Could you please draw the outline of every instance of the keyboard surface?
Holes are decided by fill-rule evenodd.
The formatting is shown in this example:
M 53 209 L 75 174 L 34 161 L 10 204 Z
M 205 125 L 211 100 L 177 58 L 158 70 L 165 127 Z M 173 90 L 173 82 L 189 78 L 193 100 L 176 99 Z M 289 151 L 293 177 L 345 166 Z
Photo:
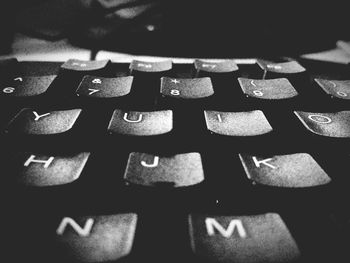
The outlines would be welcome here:
M 4 203 L 5 237 L 10 241 L 4 246 L 13 262 L 143 262 L 348 262 L 350 225 L 348 169 L 350 137 L 350 64 L 324 62 L 297 57 L 263 58 L 255 59 L 197 60 L 180 63 L 169 60 L 120 62 L 100 59 L 91 61 L 73 59 L 62 62 L 21 61 L 14 59 L 2 60 L 0 64 L 1 145 L 2 189 Z

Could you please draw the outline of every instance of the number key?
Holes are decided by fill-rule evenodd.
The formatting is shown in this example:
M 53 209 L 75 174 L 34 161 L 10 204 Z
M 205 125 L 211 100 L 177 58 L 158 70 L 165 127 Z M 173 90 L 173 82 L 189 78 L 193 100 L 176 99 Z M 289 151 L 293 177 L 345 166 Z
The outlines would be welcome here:
M 327 94 L 333 97 L 340 98 L 340 99 L 349 100 L 350 98 L 350 80 L 332 80 L 320 79 L 316 78 L 315 81 Z
M 212 96 L 214 92 L 210 78 L 207 77 L 190 79 L 162 77 L 161 80 L 161 93 L 165 96 L 176 98 L 187 99 L 198 99 L 207 97 Z
M 84 96 L 94 98 L 111 98 L 124 96 L 130 93 L 131 88 L 133 79 L 133 77 L 131 76 L 112 78 L 97 77 L 88 75 L 89 76 L 84 76 L 78 88 L 75 93 L 79 96 Z
M 243 78 L 238 78 L 239 83 L 244 93 L 248 96 L 261 99 L 268 99 L 273 100 L 286 99 L 294 97 L 298 95 L 297 91 L 294 88 L 290 82 L 285 78 L 273 79 L 263 80 L 259 80 Z
M 11 84 L 7 85 L 2 88 L 1 96 L 27 97 L 34 96 L 42 94 L 47 90 L 56 77 L 55 75 L 51 75 L 47 76 L 32 76 L 18 77 L 14 78 Z

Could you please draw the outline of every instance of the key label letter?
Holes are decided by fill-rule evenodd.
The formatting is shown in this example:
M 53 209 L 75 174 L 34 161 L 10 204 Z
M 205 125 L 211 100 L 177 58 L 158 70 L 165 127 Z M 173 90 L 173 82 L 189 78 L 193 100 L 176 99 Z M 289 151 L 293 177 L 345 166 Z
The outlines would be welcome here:
M 128 113 L 125 113 L 123 117 L 124 120 L 131 123 L 137 123 L 142 121 L 142 119 L 143 115 L 141 114 L 139 115 L 137 120 L 129 120 L 128 117 Z
M 141 165 L 148 168 L 153 168 L 157 166 L 158 166 L 159 162 L 159 157 L 157 156 L 155 156 L 153 162 L 154 163 L 149 164 L 144 161 L 141 161 Z
M 273 64 L 269 64 L 268 63 L 267 68 L 272 69 L 278 70 L 282 69 L 282 66 Z
M 35 155 L 31 155 L 26 161 L 24 164 L 25 167 L 26 165 L 26 167 L 30 165 L 30 163 L 34 162 L 37 163 L 43 163 L 45 169 L 48 168 L 54 159 L 54 157 L 49 157 L 49 159 L 45 160 L 41 160 L 35 159 L 36 156 Z
M 273 169 L 274 169 L 278 168 L 274 166 L 271 164 L 267 162 L 272 160 L 272 158 L 270 158 L 264 159 L 259 161 L 255 156 L 251 157 L 253 158 L 254 163 L 256 167 L 260 168 L 260 165 L 263 164 Z
M 217 222 L 215 218 L 206 218 L 205 222 L 207 230 L 208 235 L 211 236 L 215 235 L 215 232 L 214 227 L 223 237 L 228 238 L 230 238 L 235 230 L 236 228 L 238 233 L 241 238 L 246 238 L 247 234 L 243 226 L 242 221 L 238 219 L 234 219 L 230 221 L 229 225 L 226 230 L 221 224 Z
M 152 68 L 152 65 L 150 64 L 138 63 L 138 67 L 151 68 Z
M 50 115 L 50 113 L 46 113 L 42 115 L 40 115 L 35 111 L 33 111 L 34 116 L 35 114 L 35 119 L 33 120 L 37 121 L 41 118 L 45 116 Z
M 56 231 L 57 235 L 63 235 L 64 232 L 68 224 L 75 230 L 75 232 L 79 234 L 79 236 L 86 237 L 90 234 L 94 221 L 92 218 L 87 219 L 83 228 L 78 225 L 72 218 L 68 217 L 64 217 L 61 222 L 59 226 Z
M 75 66 L 81 67 L 85 67 L 88 65 L 84 63 L 73 62 L 72 65 Z
M 15 88 L 11 87 L 7 87 L 3 89 L 3 93 L 8 93 L 6 94 L 13 93 L 15 90 Z
M 208 68 L 209 67 L 213 69 L 217 66 L 213 64 L 202 64 L 203 69 L 204 68 Z
M 220 114 L 217 114 L 218 121 L 221 122 L 222 122 L 222 119 Z
M 330 123 L 332 122 L 331 118 L 328 117 L 323 115 L 315 114 L 312 114 L 308 115 L 308 118 L 313 121 L 317 123 L 326 124 Z

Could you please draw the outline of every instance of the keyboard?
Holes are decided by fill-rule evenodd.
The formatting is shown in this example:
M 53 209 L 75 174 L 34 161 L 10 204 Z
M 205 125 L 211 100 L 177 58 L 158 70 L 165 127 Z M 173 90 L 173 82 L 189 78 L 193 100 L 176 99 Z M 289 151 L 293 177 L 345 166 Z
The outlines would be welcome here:
M 10 262 L 285 262 L 348 262 L 350 225 L 348 163 L 350 159 L 350 64 L 312 60 L 298 57 L 266 57 L 231 59 L 141 60 L 136 58 L 126 62 L 107 59 L 82 60 L 70 59 L 64 62 L 24 61 L 13 58 L 0 60 L 1 137 L 2 198 L 5 241 L 4 252 L 10 256 Z

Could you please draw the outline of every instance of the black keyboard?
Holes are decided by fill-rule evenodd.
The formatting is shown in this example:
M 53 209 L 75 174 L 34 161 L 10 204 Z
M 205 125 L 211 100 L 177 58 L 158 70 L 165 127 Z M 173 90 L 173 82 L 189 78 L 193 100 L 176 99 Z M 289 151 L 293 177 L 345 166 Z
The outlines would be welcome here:
M 294 57 L 206 60 L 198 59 L 184 63 L 177 63 L 167 59 L 149 62 L 135 59 L 130 63 L 113 62 L 109 60 L 52 62 L 24 61 L 9 59 L 0 61 L 1 92 L 0 97 L 2 192 L 5 242 L 2 249 L 11 256 L 9 262 L 198 262 L 348 262 L 350 224 L 348 163 L 350 159 L 350 68 L 348 64 L 315 61 Z

